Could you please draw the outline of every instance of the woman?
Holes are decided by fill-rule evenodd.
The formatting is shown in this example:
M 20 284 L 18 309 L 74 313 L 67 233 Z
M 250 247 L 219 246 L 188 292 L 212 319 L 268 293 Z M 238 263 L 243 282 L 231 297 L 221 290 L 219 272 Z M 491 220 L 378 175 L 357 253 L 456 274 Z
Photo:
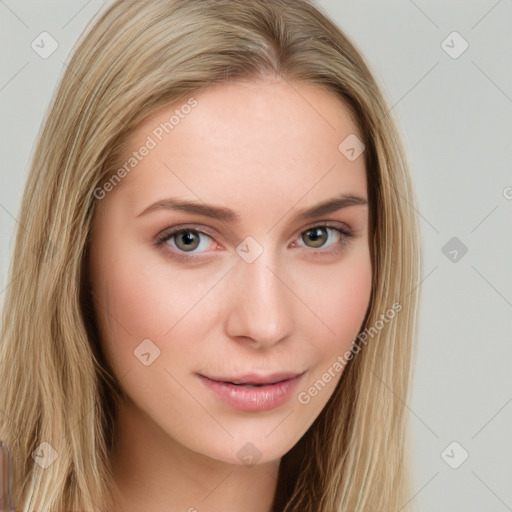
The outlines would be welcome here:
M 23 201 L 3 316 L 0 405 L 4 415 L 0 436 L 12 449 L 14 502 L 21 510 L 56 511 L 201 510 L 216 511 L 405 511 L 413 494 L 409 486 L 406 414 L 420 266 L 414 195 L 397 132 L 378 87 L 358 51 L 329 19 L 307 1 L 118 0 L 101 13 L 80 41 L 60 83 L 37 144 Z

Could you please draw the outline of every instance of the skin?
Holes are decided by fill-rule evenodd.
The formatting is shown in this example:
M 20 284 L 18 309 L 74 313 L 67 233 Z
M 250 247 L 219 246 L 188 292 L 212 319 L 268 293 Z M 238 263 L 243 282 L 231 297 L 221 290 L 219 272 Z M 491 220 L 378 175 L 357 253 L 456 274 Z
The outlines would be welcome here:
M 103 348 L 127 396 L 120 406 L 116 449 L 112 455 L 112 466 L 121 497 L 115 512 L 140 511 L 270 512 L 281 458 L 303 435 L 324 408 L 342 374 L 340 370 L 308 404 L 299 403 L 297 395 L 315 383 L 352 344 L 361 328 L 369 303 L 372 285 L 367 205 L 354 205 L 308 220 L 297 221 L 297 212 L 344 193 L 368 198 L 364 157 L 349 161 L 337 148 L 350 133 L 361 137 L 348 110 L 337 97 L 317 86 L 269 80 L 219 84 L 196 96 L 198 103 L 97 206 L 91 238 L 90 274 L 93 297 Z M 232 375 L 250 372 L 304 372 L 290 401 L 276 408 L 261 412 L 237 410 L 217 398 L 197 375 Z M 150 204 L 172 196 L 230 208 L 241 216 L 238 224 L 183 211 L 159 209 L 138 217 Z M 126 159 L 146 141 L 158 124 L 167 120 L 180 105 L 172 105 L 151 117 L 132 133 Z M 186 225 L 209 233 L 197 236 L 188 253 L 178 235 L 156 247 L 152 241 L 169 227 Z M 133 353 L 145 338 L 159 348 L 161 354 L 147 367 Z M 264 251 L 250 264 L 235 250 L 250 235 Z M 353 233 L 347 240 L 333 228 L 319 228 L 319 243 L 307 235 L 322 220 Z M 250 441 L 261 458 L 248 467 L 237 453 Z M 188 260 L 176 258 L 178 254 L 192 258 Z

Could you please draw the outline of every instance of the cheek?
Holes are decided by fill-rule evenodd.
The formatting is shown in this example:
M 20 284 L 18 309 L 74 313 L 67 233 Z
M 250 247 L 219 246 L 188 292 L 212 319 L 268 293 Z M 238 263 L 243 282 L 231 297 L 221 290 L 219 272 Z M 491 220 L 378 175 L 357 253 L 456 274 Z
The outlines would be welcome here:
M 134 364 L 133 351 L 146 339 L 150 339 L 160 346 L 159 339 L 161 334 L 169 330 L 177 320 L 173 305 L 179 298 L 173 295 L 172 286 L 166 286 L 165 282 L 148 279 L 141 267 L 125 261 L 115 266 L 98 287 L 98 304 L 96 308 L 103 341 L 111 357 L 122 370 Z
M 328 270 L 322 269 L 321 275 L 317 275 L 317 282 L 321 283 L 316 289 L 308 304 L 320 319 L 309 326 L 308 339 L 311 344 L 312 359 L 316 361 L 315 370 L 316 377 L 328 368 L 351 347 L 361 328 L 369 305 L 372 287 L 372 266 L 369 252 L 361 250 L 353 253 L 339 265 Z M 336 371 L 336 381 L 341 375 L 341 371 Z
M 354 254 L 335 269 L 330 269 L 330 276 L 317 276 L 321 285 L 316 289 L 314 298 L 310 299 L 311 309 L 318 312 L 322 321 L 314 322 L 308 327 L 307 336 L 309 360 L 313 363 L 309 377 L 299 392 L 297 399 L 301 406 L 306 406 L 303 413 L 316 417 L 325 405 L 335 389 L 345 368 L 345 353 L 350 350 L 362 326 L 370 300 L 372 285 L 372 272 L 369 252 L 362 251 Z
M 158 339 L 159 333 L 173 325 L 172 308 L 173 297 L 168 295 L 172 287 L 168 287 L 162 279 L 158 280 L 146 268 L 143 254 L 126 238 L 116 237 L 116 229 L 109 232 L 102 232 L 91 252 L 91 262 L 93 270 L 91 277 L 96 316 L 103 344 L 108 355 L 114 366 L 126 371 L 135 362 L 133 350 L 146 338 L 154 340 Z M 162 293 L 167 288 L 167 297 Z
M 103 254 L 98 254 L 97 261 L 101 262 L 93 284 L 97 316 L 103 343 L 111 361 L 123 373 L 139 363 L 134 356 L 134 352 L 145 339 L 152 340 L 161 351 L 161 356 L 157 364 L 162 364 L 169 357 L 164 348 L 169 337 L 186 340 L 188 344 L 173 343 L 173 356 L 179 355 L 181 361 L 188 360 L 194 356 L 190 346 L 190 336 L 198 326 L 197 322 L 204 318 L 196 318 L 202 306 L 201 298 L 206 295 L 215 282 L 216 276 L 196 269 L 193 274 L 178 270 L 159 258 L 151 259 L 147 249 L 121 240 L 117 240 L 113 237 L 109 246 L 103 246 Z
M 102 243 L 102 253 L 96 254 L 97 270 L 93 286 L 97 300 L 96 311 L 105 349 L 121 372 L 125 372 L 135 364 L 134 351 L 145 339 L 153 340 L 162 350 L 170 336 L 175 340 L 186 339 L 186 349 L 180 350 L 180 343 L 173 343 L 173 356 L 179 355 L 182 362 L 193 360 L 195 348 L 191 338 L 199 329 L 202 333 L 212 327 L 211 323 L 223 317 L 223 300 L 216 300 L 207 314 L 205 308 L 210 300 L 204 300 L 219 279 L 219 269 L 214 270 L 209 266 L 182 271 L 158 258 L 148 258 L 148 247 L 138 246 L 126 237 L 116 238 L 115 233 L 111 233 L 107 243 Z M 305 332 L 310 345 L 307 349 L 315 359 L 331 357 L 348 349 L 358 333 L 365 316 L 371 292 L 371 263 L 368 248 L 361 245 L 336 265 L 315 266 L 309 263 L 306 268 L 297 269 L 291 281 L 295 281 L 294 288 L 307 306 L 316 316 L 299 314 L 293 321 Z M 161 364 L 167 359 L 168 355 L 162 352 Z
M 346 261 L 341 264 L 338 271 L 332 271 L 330 275 L 321 277 L 322 286 L 318 287 L 316 294 L 316 299 L 312 305 L 312 309 L 319 312 L 319 316 L 325 325 L 321 332 L 325 333 L 322 344 L 323 349 L 331 354 L 343 352 L 350 347 L 359 332 L 365 317 L 371 296 L 372 280 L 371 260 L 368 252 L 362 252 L 354 255 L 350 262 Z

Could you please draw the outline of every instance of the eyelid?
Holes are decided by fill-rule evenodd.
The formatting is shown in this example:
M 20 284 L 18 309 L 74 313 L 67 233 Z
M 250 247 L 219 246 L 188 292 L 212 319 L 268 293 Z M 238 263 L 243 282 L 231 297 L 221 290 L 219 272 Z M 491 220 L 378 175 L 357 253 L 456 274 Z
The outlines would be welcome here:
M 308 230 L 317 227 L 328 227 L 342 231 L 346 236 L 353 236 L 354 232 L 351 227 L 347 224 L 343 222 L 339 221 L 325 220 L 319 220 L 315 222 L 308 222 L 305 226 L 301 228 L 295 233 L 295 237 Z
M 169 227 L 160 232 L 154 239 L 155 244 L 156 244 L 170 238 L 174 235 L 182 231 L 194 231 L 203 234 L 213 239 L 217 236 L 209 232 L 208 228 L 200 227 L 198 225 L 190 224 L 181 224 Z
M 303 233 L 314 228 L 323 227 L 333 229 L 339 231 L 343 241 L 334 244 L 335 248 L 326 249 L 320 248 L 316 249 L 305 246 L 298 246 L 308 249 L 311 254 L 318 255 L 324 254 L 326 255 L 331 254 L 349 245 L 350 239 L 354 237 L 354 230 L 344 222 L 328 220 L 319 220 L 315 222 L 310 222 L 294 233 L 293 240 L 295 240 Z M 171 226 L 165 229 L 158 234 L 153 241 L 153 245 L 158 247 L 164 244 L 175 235 L 183 231 L 193 231 L 207 236 L 216 242 L 215 235 L 210 233 L 208 228 L 192 224 L 180 224 L 175 226 Z M 197 260 L 204 257 L 201 253 L 196 254 L 183 251 L 177 251 L 171 248 L 174 257 L 178 259 L 189 260 Z

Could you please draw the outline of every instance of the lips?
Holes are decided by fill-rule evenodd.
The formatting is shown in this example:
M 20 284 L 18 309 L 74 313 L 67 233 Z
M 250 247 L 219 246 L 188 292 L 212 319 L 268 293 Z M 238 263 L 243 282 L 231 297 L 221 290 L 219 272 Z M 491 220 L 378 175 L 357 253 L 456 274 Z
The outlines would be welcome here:
M 281 372 L 270 374 L 253 374 L 208 377 L 198 374 L 203 384 L 214 396 L 232 408 L 250 412 L 260 412 L 278 408 L 291 400 L 292 396 L 306 372 L 299 373 L 293 372 Z
M 220 376 L 222 377 L 205 376 L 209 379 L 214 381 L 250 387 L 259 387 L 269 385 L 288 380 L 298 377 L 302 373 L 298 372 L 282 372 L 263 375 L 254 373 L 236 376 Z

